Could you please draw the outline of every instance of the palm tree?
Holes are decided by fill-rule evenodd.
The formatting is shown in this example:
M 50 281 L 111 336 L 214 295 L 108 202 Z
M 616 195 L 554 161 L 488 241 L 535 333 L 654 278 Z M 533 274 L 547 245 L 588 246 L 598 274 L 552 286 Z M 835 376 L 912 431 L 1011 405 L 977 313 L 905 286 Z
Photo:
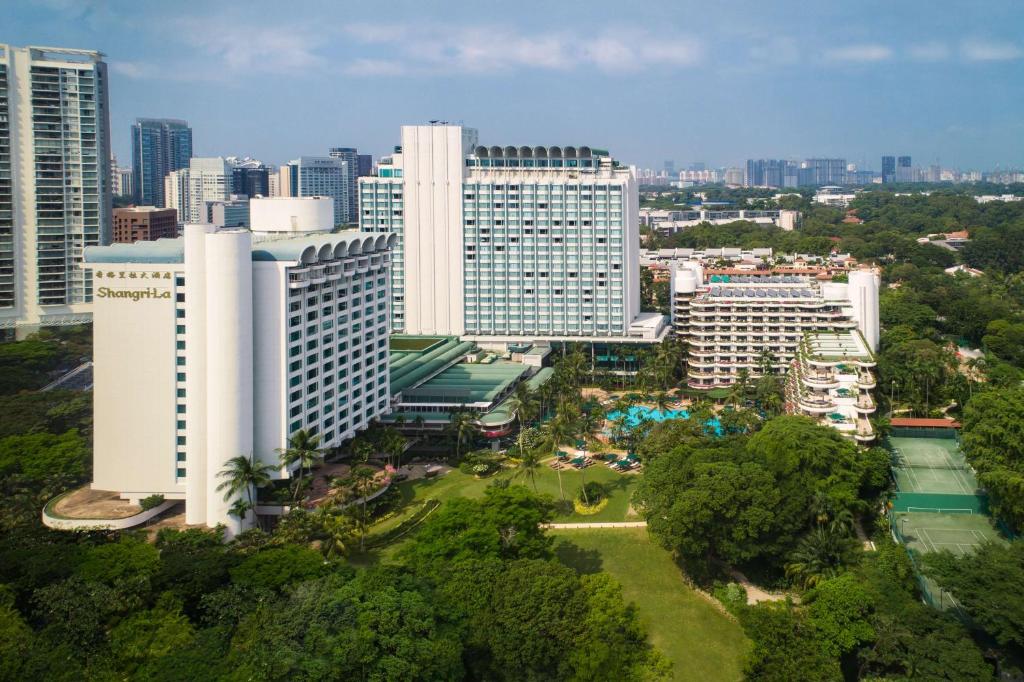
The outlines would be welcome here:
M 418 415 L 414 418 L 413 423 L 418 435 L 422 436 L 423 431 L 425 427 L 425 420 L 422 415 Z
M 360 501 L 361 512 L 359 520 L 360 548 L 361 552 L 364 548 L 364 542 L 367 526 L 367 498 L 369 494 L 370 485 L 374 479 L 376 472 L 373 468 L 365 466 L 359 466 L 354 468 L 350 475 L 352 489 Z
M 286 448 L 277 450 L 282 466 L 289 468 L 298 462 L 298 476 L 293 489 L 293 502 L 297 503 L 302 487 L 304 473 L 306 469 L 311 469 L 324 456 L 319 448 L 320 436 L 312 434 L 304 429 L 299 429 L 289 438 Z
M 270 474 L 276 467 L 268 464 L 257 464 L 254 457 L 250 454 L 249 456 L 239 455 L 228 460 L 217 476 L 226 479 L 216 487 L 217 492 L 226 491 L 223 499 L 226 501 L 244 492 L 246 497 L 247 508 L 244 513 L 255 509 L 254 490 L 268 485 L 271 481 Z M 232 508 L 232 513 L 242 510 L 236 503 Z M 245 516 L 239 516 L 240 520 Z
M 662 390 L 655 395 L 655 404 L 658 410 L 662 412 L 667 412 L 672 401 L 669 395 L 666 391 Z
M 520 442 L 520 448 L 521 452 L 520 457 L 519 470 L 516 475 L 522 475 L 529 478 L 536 493 L 538 490 L 535 478 L 536 470 L 540 468 L 541 464 L 540 457 L 537 450 L 524 451 Z
M 372 443 L 362 438 L 355 438 L 350 445 L 350 449 L 356 462 L 366 462 L 369 458 L 376 450 Z
M 331 559 L 337 556 L 347 553 L 353 531 L 351 519 L 342 514 L 334 513 L 325 513 L 320 521 L 321 532 L 323 537 L 321 543 L 320 549 L 326 559 Z
M 389 459 L 394 458 L 395 462 L 393 465 L 397 468 L 400 464 L 401 455 L 404 453 L 407 443 L 406 439 L 395 430 L 388 428 L 385 432 L 382 438 L 381 446 L 383 451 L 388 455 Z
M 450 421 L 447 427 L 456 449 L 456 460 L 460 460 L 462 447 L 471 438 L 475 431 L 476 420 L 472 413 L 464 409 L 458 409 L 451 413 Z
M 799 582 L 805 589 L 813 587 L 821 581 L 837 576 L 844 560 L 849 544 L 847 537 L 836 528 L 829 525 L 819 525 L 802 538 L 797 547 L 790 556 L 790 562 L 786 564 L 785 571 L 787 576 Z
M 252 509 L 252 505 L 245 499 L 240 497 L 236 498 L 229 509 L 229 513 L 239 519 L 240 521 L 244 519 L 248 513 Z
M 568 440 L 573 437 L 573 431 L 571 426 L 561 415 L 557 415 L 544 426 L 550 439 L 552 447 L 552 456 L 556 456 L 560 444 Z M 565 501 L 564 491 L 561 476 L 561 468 L 556 469 L 559 486 L 560 497 L 563 502 Z

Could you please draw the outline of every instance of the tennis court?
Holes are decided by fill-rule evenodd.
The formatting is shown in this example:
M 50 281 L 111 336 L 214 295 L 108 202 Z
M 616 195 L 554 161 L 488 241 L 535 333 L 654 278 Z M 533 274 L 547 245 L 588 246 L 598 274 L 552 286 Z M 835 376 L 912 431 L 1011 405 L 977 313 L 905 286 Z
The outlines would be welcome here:
M 988 541 L 1003 542 L 988 516 L 964 510 L 964 513 L 942 513 L 918 512 L 896 513 L 894 520 L 894 529 L 907 547 L 918 554 L 949 551 L 959 556 L 973 553 L 978 546 Z
M 922 492 L 971 495 L 978 493 L 978 484 L 974 473 L 968 465 L 955 440 L 944 438 L 924 438 L 890 437 L 889 441 L 893 459 L 893 472 L 899 491 L 917 493 Z

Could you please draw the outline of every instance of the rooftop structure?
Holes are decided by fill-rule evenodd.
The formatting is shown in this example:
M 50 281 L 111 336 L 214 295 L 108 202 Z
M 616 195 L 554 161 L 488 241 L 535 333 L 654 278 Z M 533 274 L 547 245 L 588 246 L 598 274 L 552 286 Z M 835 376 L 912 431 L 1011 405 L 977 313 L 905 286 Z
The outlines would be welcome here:
M 547 380 L 553 370 L 548 368 L 539 369 L 526 362 L 510 361 L 482 351 L 476 344 L 453 337 L 393 336 L 391 348 L 391 388 L 395 411 L 383 421 L 414 431 L 442 429 L 449 422 L 454 411 L 467 410 L 477 415 L 477 423 L 486 436 L 494 438 L 508 435 L 516 417 L 507 402 L 516 385 L 522 381 L 530 381 L 534 387 Z
M 772 225 L 787 231 L 795 230 L 800 220 L 800 211 L 791 210 L 659 210 L 645 209 L 640 212 L 641 222 L 662 234 L 668 235 L 701 224 L 721 225 L 742 221 L 751 222 L 763 225 Z

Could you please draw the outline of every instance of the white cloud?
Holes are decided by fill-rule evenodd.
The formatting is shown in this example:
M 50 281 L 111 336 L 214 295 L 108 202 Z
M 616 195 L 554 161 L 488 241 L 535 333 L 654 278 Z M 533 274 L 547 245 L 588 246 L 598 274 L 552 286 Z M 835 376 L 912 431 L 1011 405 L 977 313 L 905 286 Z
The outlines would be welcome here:
M 571 31 L 524 33 L 502 27 L 483 25 L 454 28 L 450 26 L 421 26 L 357 23 L 344 28 L 349 37 L 362 47 L 360 58 L 344 70 L 351 74 L 378 75 L 481 73 L 519 69 L 534 69 L 564 71 L 590 67 L 611 73 L 633 71 L 650 67 L 678 68 L 700 62 L 704 52 L 702 42 L 689 38 L 667 40 L 645 31 L 616 31 L 584 36 Z M 387 58 L 383 59 L 376 54 L 374 48 L 386 50 Z
M 946 59 L 950 56 L 950 51 L 947 45 L 939 42 L 927 42 L 924 43 L 912 45 L 907 48 L 907 53 L 910 58 L 916 61 L 927 62 L 941 61 Z
M 892 57 L 893 52 L 891 48 L 880 44 L 856 44 L 827 50 L 824 57 L 830 61 L 867 63 L 885 61 Z
M 347 74 L 358 76 L 396 76 L 407 75 L 408 71 L 402 63 L 390 60 L 360 58 L 354 61 L 346 66 L 344 70 Z
M 291 25 L 257 25 L 239 22 L 229 17 L 209 17 L 201 19 L 182 18 L 175 22 L 176 32 L 188 45 L 220 61 L 220 67 L 230 71 L 256 70 L 266 72 L 293 73 L 324 67 L 326 60 L 316 52 L 327 42 L 329 32 L 320 27 L 297 24 Z
M 143 62 L 138 62 L 115 60 L 117 61 L 108 61 L 108 67 L 110 71 L 116 74 L 125 76 L 132 79 L 143 79 L 149 77 L 152 73 L 151 65 Z
M 961 44 L 961 55 L 969 61 L 1002 61 L 1019 59 L 1024 57 L 1024 51 L 1016 44 L 999 40 L 991 41 L 976 39 L 968 39 Z

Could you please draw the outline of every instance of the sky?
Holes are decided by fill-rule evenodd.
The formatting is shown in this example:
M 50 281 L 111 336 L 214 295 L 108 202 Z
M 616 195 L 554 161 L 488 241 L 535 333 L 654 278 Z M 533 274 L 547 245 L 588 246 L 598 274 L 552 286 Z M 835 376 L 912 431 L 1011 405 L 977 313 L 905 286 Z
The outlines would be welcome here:
M 856 3 L 800 0 L 635 2 L 578 1 L 294 0 L 164 0 L 0 0 L 0 42 L 95 49 L 104 52 L 109 66 L 113 150 L 126 166 L 130 155 L 130 123 L 137 117 L 183 118 L 191 122 L 196 156 L 252 156 L 274 164 L 302 155 L 323 155 L 331 146 L 353 146 L 379 157 L 399 142 L 399 125 L 442 119 L 477 127 L 482 144 L 585 145 L 609 149 L 621 162 L 660 168 L 666 159 L 681 168 L 698 161 L 716 166 L 739 165 L 747 158 L 843 157 L 863 168 L 879 170 L 881 154 L 913 155 L 915 165 L 933 164 L 966 169 L 1024 167 L 1024 2 L 1017 0 L 864 0 Z

